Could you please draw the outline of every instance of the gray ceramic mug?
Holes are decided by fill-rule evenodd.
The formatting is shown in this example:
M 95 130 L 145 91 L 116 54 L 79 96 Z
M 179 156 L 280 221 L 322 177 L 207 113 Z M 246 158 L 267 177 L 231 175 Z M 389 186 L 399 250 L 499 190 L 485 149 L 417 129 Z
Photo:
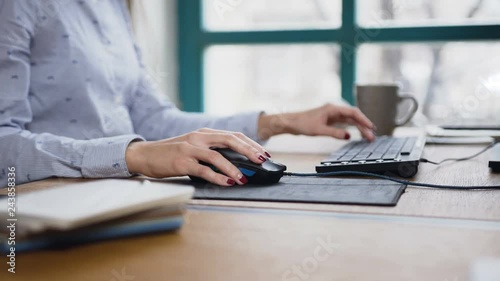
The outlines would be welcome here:
M 395 85 L 356 85 L 356 97 L 357 105 L 362 112 L 374 123 L 377 128 L 376 133 L 379 135 L 391 135 L 397 126 L 402 126 L 408 123 L 417 111 L 418 107 L 418 102 L 412 95 L 399 95 L 399 86 Z M 398 117 L 398 105 L 406 100 L 410 100 L 412 103 L 407 113 L 402 117 Z

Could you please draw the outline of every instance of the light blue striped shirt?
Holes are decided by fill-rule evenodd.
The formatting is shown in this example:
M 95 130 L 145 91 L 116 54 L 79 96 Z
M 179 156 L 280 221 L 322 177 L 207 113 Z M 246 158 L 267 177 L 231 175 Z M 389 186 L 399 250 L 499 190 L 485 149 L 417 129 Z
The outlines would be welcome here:
M 130 177 L 125 160 L 125 150 L 131 141 L 137 139 L 156 140 L 175 136 L 204 127 L 208 127 L 242 132 L 257 140 L 257 121 L 259 112 L 246 113 L 228 117 L 211 117 L 200 114 L 182 112 L 165 98 L 160 98 L 149 79 L 132 36 L 129 18 L 123 0 L 0 0 L 0 187 L 6 187 L 8 167 L 15 167 L 17 184 L 52 177 Z

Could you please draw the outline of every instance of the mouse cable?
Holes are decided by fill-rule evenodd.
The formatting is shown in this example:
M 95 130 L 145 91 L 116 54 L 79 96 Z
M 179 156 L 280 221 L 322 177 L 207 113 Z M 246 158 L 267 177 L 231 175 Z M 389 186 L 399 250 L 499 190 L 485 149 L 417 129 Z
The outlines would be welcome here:
M 338 171 L 334 172 L 308 173 L 301 173 L 285 172 L 284 175 L 286 176 L 309 177 L 319 177 L 342 176 L 365 176 L 378 178 L 387 180 L 406 185 L 421 187 L 435 188 L 442 189 L 467 190 L 482 190 L 489 189 L 493 190 L 500 189 L 500 185 L 484 186 L 462 186 L 444 185 L 432 184 L 413 182 L 392 177 L 379 174 L 357 171 Z
M 467 157 L 459 158 L 448 158 L 443 160 L 439 162 L 432 161 L 425 158 L 422 158 L 418 160 L 422 163 L 428 163 L 436 165 L 440 165 L 446 162 L 451 161 L 463 161 L 470 160 L 482 154 L 490 149 L 498 143 L 500 143 L 500 141 L 494 141 L 482 150 L 473 155 Z

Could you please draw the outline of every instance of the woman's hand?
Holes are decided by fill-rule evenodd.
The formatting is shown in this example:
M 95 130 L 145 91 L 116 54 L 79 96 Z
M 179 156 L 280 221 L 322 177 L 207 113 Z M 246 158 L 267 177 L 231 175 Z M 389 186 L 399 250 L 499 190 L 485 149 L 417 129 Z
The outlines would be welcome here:
M 372 122 L 357 108 L 353 107 L 339 106 L 331 104 L 326 105 L 306 111 L 272 115 L 262 115 L 259 119 L 259 137 L 264 140 L 276 135 L 286 133 L 298 135 L 300 134 L 313 136 L 317 136 L 321 135 L 334 137 L 340 139 L 349 139 L 350 135 L 345 129 L 337 128 L 332 125 L 337 124 L 346 124 L 355 125 L 359 130 L 364 138 L 370 141 L 375 139 L 373 132 L 375 128 Z
M 246 183 L 247 179 L 242 174 L 239 169 L 232 164 L 219 153 L 209 148 L 216 147 L 220 148 L 227 147 L 246 156 L 252 161 L 259 164 L 263 163 L 267 158 L 263 155 L 271 156 L 261 146 L 241 133 L 208 129 L 201 129 L 178 137 L 157 141 L 132 142 L 126 150 L 126 161 L 130 172 L 142 174 L 151 177 L 158 178 L 190 175 L 200 177 L 215 184 L 223 186 L 231 186 L 236 183 L 241 185 Z M 223 174 L 217 173 L 207 166 L 199 164 L 200 161 L 211 164 L 218 168 Z

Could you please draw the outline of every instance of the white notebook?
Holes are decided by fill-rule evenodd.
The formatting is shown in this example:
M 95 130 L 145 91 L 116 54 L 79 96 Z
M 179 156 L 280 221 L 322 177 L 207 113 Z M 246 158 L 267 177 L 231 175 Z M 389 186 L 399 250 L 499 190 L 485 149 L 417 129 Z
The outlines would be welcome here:
M 193 187 L 165 182 L 153 182 L 148 180 L 126 179 L 106 179 L 80 183 L 69 184 L 64 186 L 27 193 L 18 195 L 16 199 L 16 211 L 17 225 L 26 231 L 40 231 L 48 229 L 67 230 L 133 214 L 139 212 L 157 208 L 175 206 L 186 203 L 192 196 L 194 191 Z M 9 218 L 7 208 L 0 208 L 0 217 Z M 0 200 L 0 206 L 7 206 L 7 199 Z
M 459 130 L 443 129 L 437 126 L 429 125 L 426 127 L 426 131 L 429 136 L 438 137 L 487 137 L 500 138 L 500 130 Z

